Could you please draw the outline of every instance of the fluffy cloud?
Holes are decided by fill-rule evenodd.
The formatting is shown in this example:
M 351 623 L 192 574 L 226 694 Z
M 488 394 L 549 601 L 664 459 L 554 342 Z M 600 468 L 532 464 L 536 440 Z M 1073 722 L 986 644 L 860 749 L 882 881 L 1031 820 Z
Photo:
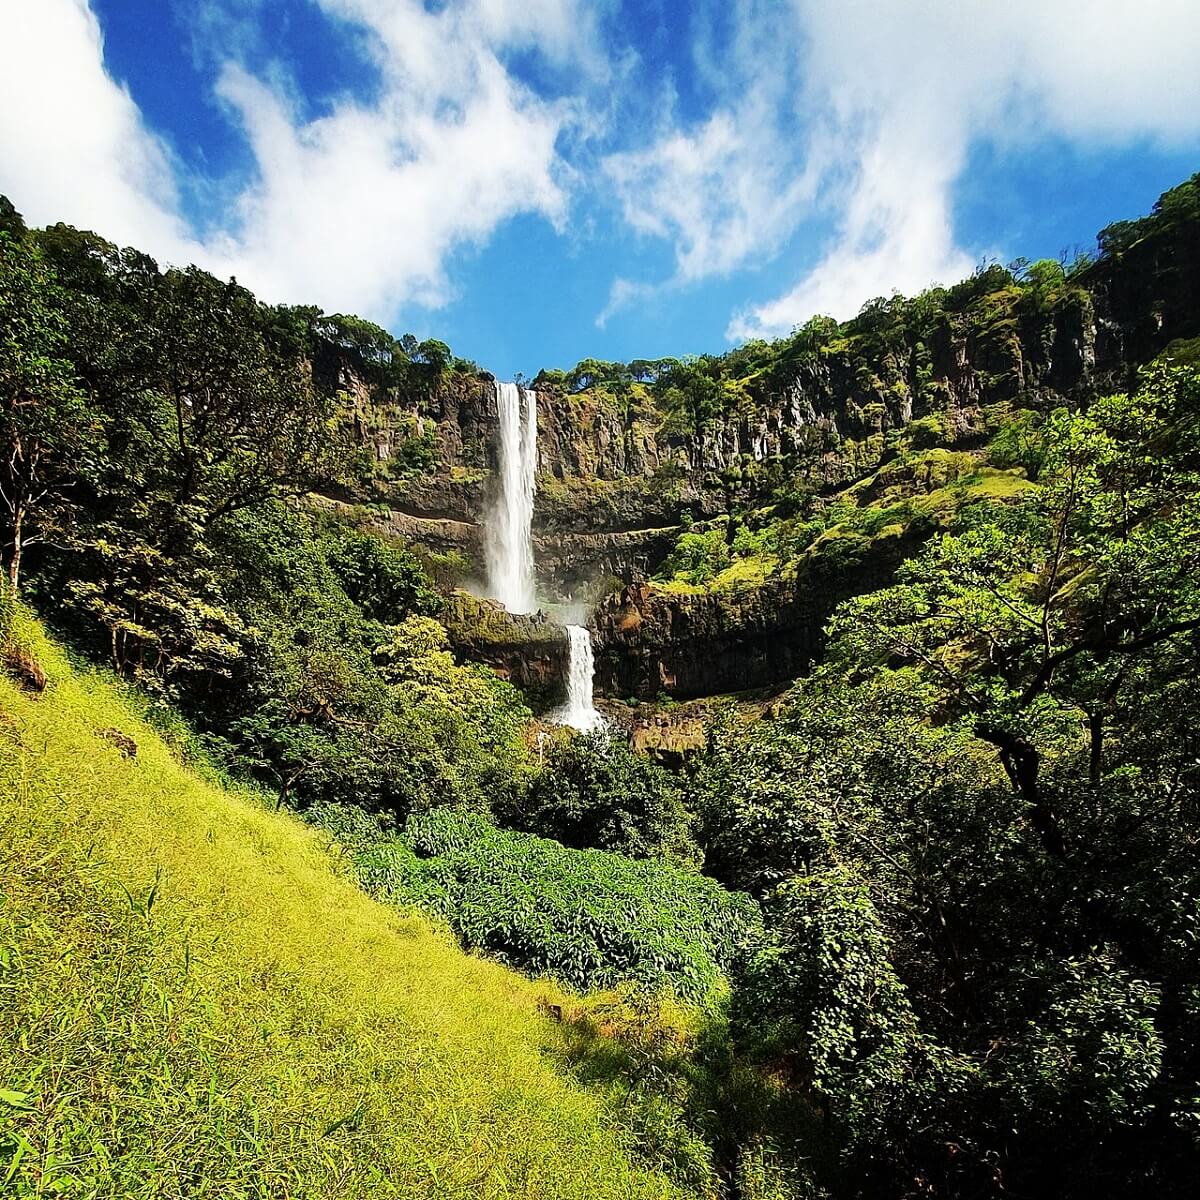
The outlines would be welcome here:
M 117 240 L 152 245 L 170 257 L 186 258 L 196 251 L 178 214 L 175 175 L 169 150 L 146 129 L 136 104 L 103 70 L 101 29 L 85 0 L 43 0 L 5 7 L 0 45 L 0 186 L 31 219 L 40 223 L 62 220 L 99 229 Z
M 864 0 L 797 0 L 796 13 L 809 50 L 809 104 L 825 106 L 842 137 L 851 182 L 842 199 L 838 236 L 818 264 L 787 294 L 735 316 L 728 333 L 732 339 L 783 332 L 818 311 L 848 317 L 868 298 L 897 289 L 908 292 L 965 274 L 972 262 L 956 245 L 950 217 L 953 188 L 975 138 L 1010 144 L 1052 134 L 1089 142 L 1150 138 L 1166 142 L 1200 133 L 1200 76 L 1194 68 L 1200 42 L 1200 9 L 1188 0 L 1147 0 L 1135 6 L 1119 0 L 1008 0 L 1003 4 L 963 4 L 950 0 L 879 4 Z
M 665 90 L 656 136 L 646 145 L 609 154 L 601 165 L 628 225 L 639 234 L 671 241 L 677 265 L 674 278 L 659 285 L 617 279 L 597 323 L 603 325 L 613 313 L 664 286 L 674 287 L 730 272 L 750 262 L 772 257 L 812 208 L 827 160 L 820 130 L 808 132 L 808 160 L 798 164 L 795 148 L 804 133 L 791 106 L 801 48 L 793 36 L 778 37 L 779 5 L 771 0 L 737 0 L 726 13 L 732 29 L 717 33 L 712 15 L 700 7 L 695 14 L 691 51 L 697 76 L 718 98 L 712 113 L 688 126 L 677 121 L 675 93 Z
M 673 241 L 677 282 L 685 283 L 769 258 L 818 203 L 833 222 L 836 232 L 819 260 L 788 293 L 734 316 L 730 338 L 780 333 L 818 311 L 846 317 L 872 295 L 913 290 L 964 274 L 972 261 L 957 244 L 951 220 L 953 188 L 977 139 L 1013 145 L 1049 135 L 1090 142 L 1194 137 L 1200 130 L 1200 74 L 1194 67 L 1200 40 L 1200 7 L 1191 0 L 1054 0 L 966 3 L 956 0 L 794 0 L 776 5 L 744 0 L 737 6 L 737 35 L 711 113 L 692 127 L 668 127 L 643 149 L 614 155 L 607 163 L 626 217 L 636 230 Z M 787 92 L 763 83 L 794 70 L 796 86 Z M 639 289 L 625 281 L 617 299 L 634 299 Z
M 312 301 L 389 320 L 401 304 L 441 305 L 455 293 L 449 265 L 460 247 L 481 244 L 515 214 L 536 213 L 564 230 L 574 200 L 578 238 L 601 203 L 613 200 L 626 230 L 672 247 L 675 269 L 668 280 L 615 279 L 599 321 L 656 293 L 764 263 L 821 227 L 828 238 L 788 291 L 733 315 L 730 337 L 780 333 L 818 311 L 847 316 L 869 297 L 958 277 L 971 267 L 951 221 L 956 184 L 977 142 L 1022 146 L 1047 136 L 1086 144 L 1190 139 L 1200 134 L 1200 6 L 1189 0 L 737 0 L 708 0 L 688 7 L 690 27 L 661 24 L 673 51 L 663 71 L 649 30 L 632 20 L 615 23 L 618 0 L 311 0 L 353 37 L 373 84 L 369 100 L 347 94 L 313 114 L 278 61 L 266 67 L 257 22 L 267 0 L 199 0 L 188 6 L 200 62 L 253 153 L 254 175 L 210 217 L 220 181 L 190 176 L 104 67 L 101 30 L 87 0 L 7 0 L 0 40 L 0 186 L 35 223 L 63 219 L 146 248 L 168 262 L 194 261 L 243 280 L 269 298 Z M 203 237 L 182 218 L 181 192 L 210 200 Z M 676 93 L 672 71 L 690 76 Z
M 257 176 L 234 202 L 227 225 L 201 243 L 192 239 L 178 214 L 177 169 L 166 147 L 146 128 L 132 99 L 104 70 L 100 29 L 85 0 L 31 0 L 7 15 L 0 48 L 0 184 L 35 222 L 63 218 L 143 247 L 170 261 L 195 260 L 222 274 L 235 274 L 269 299 L 306 300 L 386 318 L 400 301 L 438 305 L 452 293 L 445 262 L 458 247 L 479 242 L 513 214 L 533 212 L 560 223 L 567 209 L 556 142 L 573 117 L 570 104 L 545 102 L 515 80 L 500 60 L 505 48 L 533 49 L 558 65 L 570 61 L 570 31 L 588 26 L 572 0 L 460 0 L 432 13 L 414 0 L 319 0 L 330 17 L 356 26 L 383 82 L 369 104 L 344 98 L 317 119 L 305 119 L 290 99 L 285 77 L 258 78 L 235 60 L 222 64 L 217 93 L 242 128 L 256 158 Z

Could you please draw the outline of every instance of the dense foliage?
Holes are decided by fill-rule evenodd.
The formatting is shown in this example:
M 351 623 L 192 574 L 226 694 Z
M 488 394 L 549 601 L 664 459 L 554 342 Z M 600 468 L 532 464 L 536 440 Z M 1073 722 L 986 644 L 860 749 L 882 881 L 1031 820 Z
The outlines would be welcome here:
M 691 834 L 691 819 L 683 804 L 681 789 L 673 774 L 630 749 L 625 742 L 601 732 L 555 740 L 545 755 L 543 766 L 516 807 L 500 811 L 507 825 L 551 838 L 569 847 L 606 849 L 633 857 L 666 856 L 689 860 L 697 853 Z
M 1193 683 L 1200 666 L 1200 377 L 1193 369 L 1153 367 L 1135 395 L 1106 398 L 1080 414 L 1058 413 L 1042 427 L 1041 484 L 1004 504 L 970 505 L 906 567 L 894 587 L 847 602 L 834 617 L 828 666 L 796 686 L 776 719 L 717 733 L 697 780 L 711 871 L 762 898 L 770 938 L 738 996 L 747 1036 L 767 1054 L 793 1057 L 796 1087 L 830 1107 L 852 1180 L 867 1191 L 901 1189 L 907 1179 L 947 1194 L 1178 1194 L 1198 1168 L 1196 1020 L 1200 818 Z
M 440 802 L 484 809 L 522 789 L 529 762 L 523 727 L 528 714 L 518 695 L 490 675 L 452 663 L 441 628 L 418 619 L 437 612 L 442 601 L 412 554 L 299 505 L 296 498 L 361 470 L 337 382 L 351 368 L 383 389 L 429 390 L 449 370 L 471 370 L 439 342 L 397 341 L 365 322 L 308 308 L 263 306 L 245 289 L 194 269 L 161 271 L 148 257 L 63 225 L 32 232 L 13 222 L 0 240 L 0 423 L 7 446 L 0 475 L 7 576 L 82 647 L 185 713 L 219 760 L 272 786 L 281 804 L 341 799 L 402 814 Z
M 351 847 L 358 874 L 369 891 L 405 906 L 414 906 L 444 921 L 465 945 L 535 974 L 547 974 L 580 989 L 606 988 L 631 980 L 653 991 L 673 989 L 687 1001 L 713 1001 L 721 994 L 726 973 L 738 971 L 762 932 L 756 904 L 746 896 L 733 893 L 688 867 L 665 862 L 638 861 L 611 852 L 571 849 L 551 840 L 499 830 L 480 817 L 443 808 L 409 819 L 398 837 L 386 839 L 347 810 L 324 810 L 317 818 Z

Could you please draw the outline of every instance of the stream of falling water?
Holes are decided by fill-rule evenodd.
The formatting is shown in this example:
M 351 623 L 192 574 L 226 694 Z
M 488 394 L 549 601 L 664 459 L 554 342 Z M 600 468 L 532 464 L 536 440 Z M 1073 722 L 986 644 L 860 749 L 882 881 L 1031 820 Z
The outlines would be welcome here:
M 571 624 L 566 627 L 569 641 L 569 664 L 567 682 L 568 687 L 566 704 L 555 714 L 558 721 L 583 732 L 589 732 L 604 726 L 604 717 L 593 705 L 594 656 L 590 631 L 585 627 Z
M 531 530 L 537 465 L 537 401 L 535 392 L 521 390 L 516 384 L 496 381 L 496 393 L 500 435 L 499 452 L 500 495 L 490 518 L 487 551 L 489 592 L 511 612 L 517 614 L 532 613 L 537 607 Z
M 532 521 L 536 482 L 537 456 L 537 396 L 533 390 L 523 390 L 514 383 L 495 382 L 499 429 L 499 496 L 488 521 L 487 558 L 489 592 L 514 615 L 536 612 L 537 601 L 532 536 Z M 594 659 L 590 632 L 585 626 L 567 625 L 569 655 L 566 704 L 555 713 L 555 720 L 585 732 L 604 727 L 604 719 L 593 704 Z

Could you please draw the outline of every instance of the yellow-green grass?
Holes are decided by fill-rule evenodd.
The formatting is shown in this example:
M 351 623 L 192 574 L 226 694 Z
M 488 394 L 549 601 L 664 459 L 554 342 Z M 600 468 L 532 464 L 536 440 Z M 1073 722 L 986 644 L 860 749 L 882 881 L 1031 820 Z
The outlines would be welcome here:
M 953 484 L 934 490 L 926 495 L 913 498 L 913 507 L 934 515 L 951 513 L 969 503 L 980 500 L 989 500 L 999 502 L 1012 500 L 1037 489 L 1037 485 L 1026 478 L 1022 470 L 1003 470 L 984 466 Z
M 0 680 L 0 1195 L 115 1197 L 670 1197 L 680 1192 L 636 1163 L 602 1101 L 552 1066 L 563 1032 L 538 1011 L 549 989 L 464 953 L 420 921 L 377 905 L 340 874 L 336 854 L 296 820 L 262 809 L 252 797 L 206 783 L 184 767 L 109 682 L 73 669 L 32 621 L 18 612 L 14 632 L 45 668 L 51 683 L 41 696 Z M 137 758 L 126 758 L 110 729 L 134 738 Z

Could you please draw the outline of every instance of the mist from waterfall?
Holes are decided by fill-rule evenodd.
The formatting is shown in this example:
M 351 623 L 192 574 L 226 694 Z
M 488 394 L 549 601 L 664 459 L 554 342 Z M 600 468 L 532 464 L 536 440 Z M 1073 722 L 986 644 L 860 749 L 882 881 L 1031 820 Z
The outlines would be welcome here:
M 569 657 L 566 704 L 555 714 L 558 721 L 582 732 L 589 732 L 603 727 L 605 723 L 602 715 L 593 705 L 594 656 L 590 631 L 585 627 L 573 624 L 567 626 Z
M 487 561 L 489 592 L 512 614 L 534 613 L 537 606 L 531 529 L 536 481 L 537 453 L 537 397 L 534 391 L 520 389 L 516 384 L 497 381 L 495 385 L 499 423 L 499 472 L 500 490 L 488 522 Z

